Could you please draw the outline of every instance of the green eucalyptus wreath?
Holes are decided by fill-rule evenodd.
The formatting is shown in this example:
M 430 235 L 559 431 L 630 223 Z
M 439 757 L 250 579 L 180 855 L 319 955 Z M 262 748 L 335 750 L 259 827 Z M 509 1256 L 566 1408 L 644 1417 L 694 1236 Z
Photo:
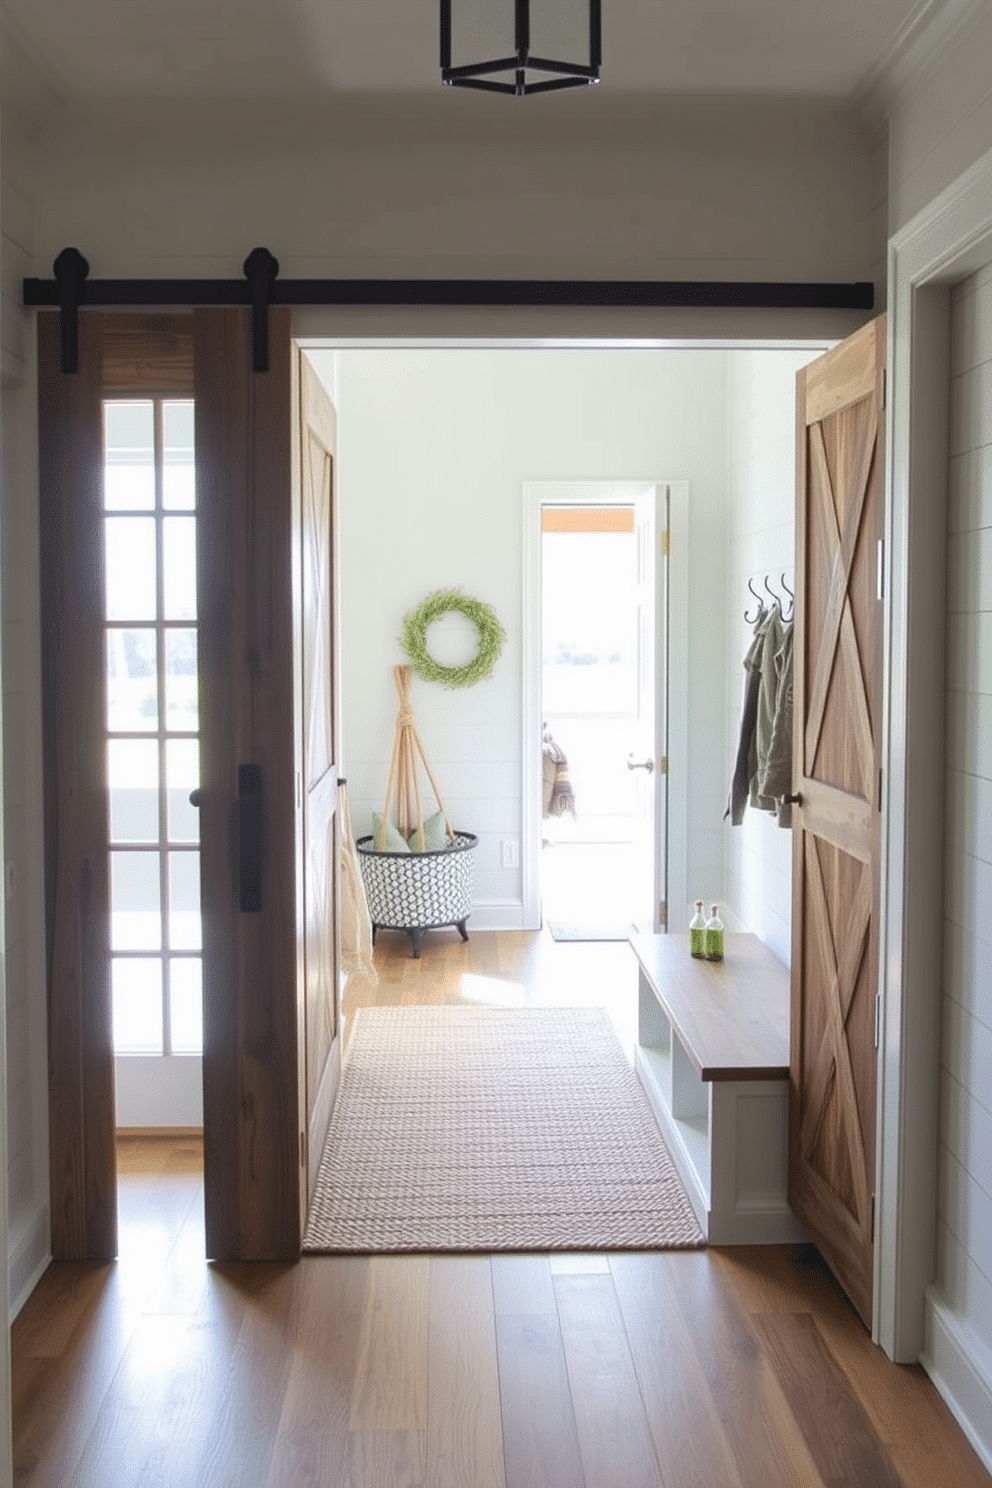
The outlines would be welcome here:
M 490 676 L 507 636 L 492 607 L 455 589 L 440 589 L 430 593 L 419 606 L 405 614 L 400 642 L 415 671 L 426 680 L 437 681 L 450 688 L 469 686 Z M 433 622 L 452 610 L 461 611 L 476 627 L 479 634 L 478 650 L 472 660 L 459 667 L 444 667 L 429 654 L 425 635 Z

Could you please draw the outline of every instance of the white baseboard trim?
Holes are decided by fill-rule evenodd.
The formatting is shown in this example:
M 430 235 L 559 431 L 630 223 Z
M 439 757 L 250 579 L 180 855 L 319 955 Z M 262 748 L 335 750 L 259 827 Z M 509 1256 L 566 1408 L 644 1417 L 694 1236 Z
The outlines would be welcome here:
M 17 1317 L 51 1261 L 49 1211 L 48 1202 L 38 1200 L 27 1217 L 15 1224 L 8 1236 L 8 1268 L 11 1323 Z
M 988 1471 L 992 1473 L 992 1361 L 983 1345 L 975 1338 L 969 1324 L 952 1311 L 936 1288 L 929 1287 L 925 1296 L 924 1347 L 920 1362 Z
M 471 913 L 468 919 L 467 928 L 470 936 L 473 930 L 518 930 L 527 928 L 524 922 L 524 906 L 520 900 L 510 901 L 485 900 L 473 902 Z
M 202 1059 L 198 1056 L 172 1056 L 165 1058 L 120 1055 L 115 1058 L 115 1109 L 117 1126 L 122 1129 L 203 1128 L 202 1078 Z

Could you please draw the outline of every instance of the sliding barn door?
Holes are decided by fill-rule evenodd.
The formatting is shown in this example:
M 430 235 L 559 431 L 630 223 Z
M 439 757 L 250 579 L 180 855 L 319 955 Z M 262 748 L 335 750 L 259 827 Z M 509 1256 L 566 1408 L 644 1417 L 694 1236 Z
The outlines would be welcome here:
M 78 373 L 61 372 L 57 313 L 39 314 L 40 508 L 52 1241 L 58 1259 L 110 1259 L 116 1252 L 115 1090 L 111 985 L 114 964 L 147 972 L 163 959 L 195 967 L 199 943 L 173 939 L 180 883 L 190 900 L 191 800 L 199 809 L 199 904 L 202 927 L 204 1174 L 207 1255 L 217 1259 L 283 1259 L 298 1256 L 307 1194 L 307 1142 L 318 1151 L 334 1088 L 337 967 L 335 851 L 337 771 L 333 602 L 332 428 L 317 387 L 310 387 L 302 465 L 288 311 L 270 311 L 270 369 L 253 373 L 249 312 L 217 309 L 181 316 L 80 314 Z M 161 471 L 138 502 L 111 492 L 112 442 L 103 430 L 107 398 L 148 404 L 193 398 L 196 488 L 164 498 Z M 155 641 L 156 589 L 170 587 L 141 566 L 149 526 L 161 529 L 163 552 L 196 525 L 196 604 Z M 195 790 L 197 739 L 186 722 L 188 667 L 178 666 L 149 692 L 146 680 L 122 724 L 108 683 L 114 657 L 174 653 L 177 636 L 198 657 L 199 773 Z M 147 904 L 138 892 L 164 852 L 166 938 L 147 944 Z M 114 569 L 138 612 L 110 616 L 104 551 L 115 522 Z M 140 831 L 114 832 L 158 787 L 165 780 L 164 802 Z M 110 766 L 122 741 L 131 751 L 129 773 L 115 784 Z M 114 917 L 128 932 L 140 920 L 145 941 L 115 945 Z M 114 982 L 115 1017 L 134 978 L 124 975 Z M 306 905 L 298 953 L 297 882 Z M 159 766 L 151 716 L 162 712 Z M 303 826 L 301 864 L 297 864 L 297 810 Z M 123 465 L 135 466 L 135 449 L 121 448 Z
M 297 747 L 297 1005 L 300 1083 L 300 1130 L 306 1134 L 306 1160 L 301 1196 L 301 1216 L 305 1216 L 340 1075 L 339 994 L 338 778 L 340 754 L 336 636 L 335 410 L 304 352 L 295 349 L 297 436 L 294 454 L 294 562 L 297 566 L 294 601 L 297 696 L 295 708 Z
M 201 757 L 200 813 L 204 999 L 204 1165 L 207 1256 L 218 1259 L 289 1259 L 299 1254 L 303 1145 L 299 1128 L 296 975 L 294 704 L 292 601 L 292 392 L 289 312 L 270 311 L 269 369 L 253 373 L 250 314 L 240 309 L 209 309 L 194 313 L 197 479 L 199 509 L 198 590 L 200 637 Z
M 797 569 L 794 698 L 795 709 L 794 786 L 801 799 L 794 816 L 791 1071 L 789 1199 L 867 1325 L 872 1322 L 876 1066 L 875 1031 L 880 848 L 881 614 L 877 578 L 884 498 L 883 398 L 884 318 L 870 324 L 799 374 L 797 392 Z

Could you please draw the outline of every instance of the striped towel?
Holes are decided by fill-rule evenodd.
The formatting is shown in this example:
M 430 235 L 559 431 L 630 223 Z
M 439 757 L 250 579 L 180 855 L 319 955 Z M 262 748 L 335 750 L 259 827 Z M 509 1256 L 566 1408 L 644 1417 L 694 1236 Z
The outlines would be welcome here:
M 575 800 L 569 776 L 567 757 L 545 727 L 543 738 L 543 816 L 548 817 L 560 817 L 570 813 L 575 818 Z

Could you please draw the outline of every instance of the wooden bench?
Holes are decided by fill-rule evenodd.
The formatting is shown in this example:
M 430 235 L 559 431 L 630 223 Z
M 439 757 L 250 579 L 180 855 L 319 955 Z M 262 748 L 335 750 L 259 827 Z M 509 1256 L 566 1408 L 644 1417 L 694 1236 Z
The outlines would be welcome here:
M 691 958 L 687 934 L 631 936 L 640 974 L 638 1041 L 634 1063 L 707 1240 L 715 1244 L 781 1243 L 809 1238 L 787 1205 L 790 974 L 753 934 L 726 934 L 724 962 L 714 963 Z

